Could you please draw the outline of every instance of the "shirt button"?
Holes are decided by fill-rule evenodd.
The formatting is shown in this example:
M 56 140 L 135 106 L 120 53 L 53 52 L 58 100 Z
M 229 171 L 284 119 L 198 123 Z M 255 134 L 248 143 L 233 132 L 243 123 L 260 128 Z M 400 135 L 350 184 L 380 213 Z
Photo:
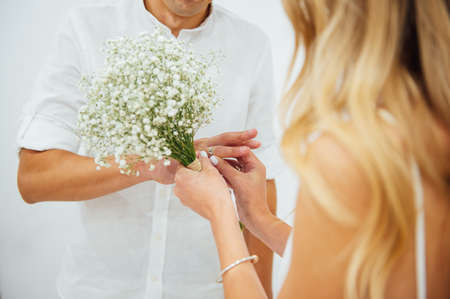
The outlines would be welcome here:
M 153 282 L 157 282 L 158 281 L 158 277 L 154 275 L 151 277 L 151 278 Z
M 157 233 L 155 237 L 156 240 L 160 241 L 162 239 L 161 234 Z

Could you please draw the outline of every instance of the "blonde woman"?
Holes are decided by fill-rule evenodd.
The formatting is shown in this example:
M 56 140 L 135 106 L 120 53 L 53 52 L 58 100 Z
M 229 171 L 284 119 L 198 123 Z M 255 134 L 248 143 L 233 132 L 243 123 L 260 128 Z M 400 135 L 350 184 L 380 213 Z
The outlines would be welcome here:
M 256 260 L 246 248 L 227 186 L 227 182 L 234 190 L 239 218 L 251 232 L 265 242 L 271 249 L 284 257 L 287 273 L 278 298 L 450 298 L 450 211 L 449 184 L 450 162 L 450 37 L 449 0 L 337 0 L 331 1 L 285 0 L 284 5 L 294 28 L 297 48 L 304 47 L 305 63 L 285 97 L 282 106 L 282 119 L 287 120 L 282 146 L 287 161 L 298 173 L 301 183 L 293 229 L 269 212 L 265 200 L 264 165 L 251 153 L 232 163 L 201 152 L 202 172 L 198 173 L 182 168 L 177 172 L 175 192 L 182 202 L 210 221 L 223 270 L 219 279 L 223 279 L 226 298 L 267 298 L 252 265 Z

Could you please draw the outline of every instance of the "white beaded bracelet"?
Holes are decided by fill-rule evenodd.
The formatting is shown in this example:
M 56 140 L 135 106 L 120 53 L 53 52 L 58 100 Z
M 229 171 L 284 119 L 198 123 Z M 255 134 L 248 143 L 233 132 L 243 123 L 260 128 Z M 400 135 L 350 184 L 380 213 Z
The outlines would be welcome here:
M 215 281 L 218 283 L 222 283 L 223 281 L 223 275 L 228 271 L 234 267 L 238 265 L 247 261 L 252 261 L 252 263 L 257 263 L 259 259 L 257 255 L 253 255 L 236 261 L 223 269 L 220 273 L 217 280 Z

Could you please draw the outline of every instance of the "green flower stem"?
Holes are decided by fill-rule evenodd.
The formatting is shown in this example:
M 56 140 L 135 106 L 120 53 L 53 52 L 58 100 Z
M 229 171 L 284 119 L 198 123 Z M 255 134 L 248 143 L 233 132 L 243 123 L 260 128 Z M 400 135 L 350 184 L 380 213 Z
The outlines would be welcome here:
M 188 135 L 180 134 L 178 138 L 173 138 L 176 136 L 166 136 L 167 143 L 171 151 L 172 152 L 170 156 L 178 161 L 185 166 L 187 166 L 193 162 L 196 158 L 196 154 L 194 146 L 193 137 L 192 135 Z

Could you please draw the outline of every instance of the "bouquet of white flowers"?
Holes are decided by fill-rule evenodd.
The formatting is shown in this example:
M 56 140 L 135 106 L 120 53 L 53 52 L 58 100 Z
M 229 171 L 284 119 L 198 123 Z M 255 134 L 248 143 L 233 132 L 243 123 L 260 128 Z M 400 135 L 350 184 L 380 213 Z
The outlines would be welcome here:
M 193 138 L 199 128 L 211 122 L 212 113 L 219 101 L 216 95 L 216 86 L 208 71 L 217 55 L 200 55 L 191 50 L 187 44 L 163 35 L 161 29 L 156 29 L 153 34 L 144 33 L 135 38 L 124 37 L 106 42 L 105 50 L 106 56 L 106 66 L 104 70 L 82 78 L 81 87 L 89 101 L 79 111 L 78 131 L 99 166 L 109 167 L 106 157 L 114 156 L 122 173 L 140 175 L 134 168 L 138 161 L 150 162 L 164 159 L 164 165 L 170 165 L 169 157 L 179 160 L 183 165 L 195 170 L 201 169 L 194 147 Z M 150 171 L 155 168 L 154 164 L 150 164 Z M 130 155 L 136 158 L 129 159 Z

